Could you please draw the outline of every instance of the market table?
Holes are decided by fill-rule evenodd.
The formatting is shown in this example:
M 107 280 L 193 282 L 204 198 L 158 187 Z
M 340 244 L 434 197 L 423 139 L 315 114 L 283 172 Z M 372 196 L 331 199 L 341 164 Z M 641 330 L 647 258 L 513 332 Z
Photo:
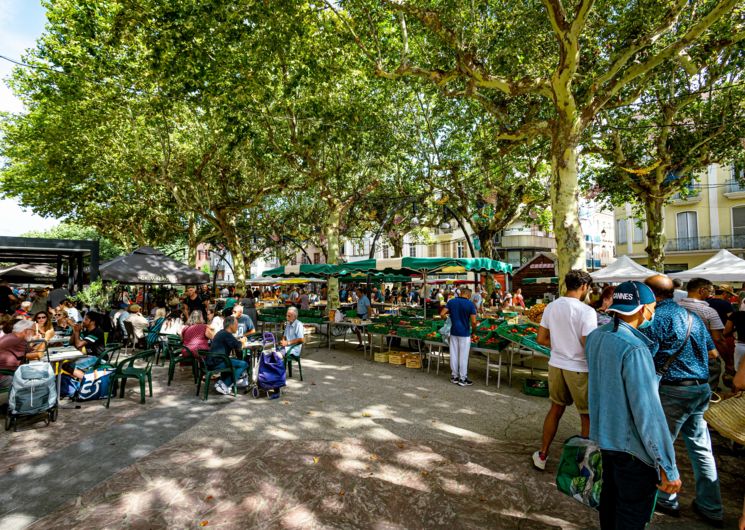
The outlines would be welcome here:
M 489 385 L 490 370 L 492 365 L 491 358 L 493 354 L 497 356 L 498 377 L 497 388 L 501 387 L 501 371 L 502 351 L 495 349 L 475 346 L 472 344 L 469 351 L 479 353 L 486 356 L 487 361 L 486 366 L 486 370 L 485 385 Z M 436 374 L 439 374 L 439 369 L 440 363 L 443 359 L 443 348 L 448 348 L 448 344 L 443 342 L 425 340 L 424 342 L 428 349 L 428 365 L 427 370 L 429 373 L 433 354 L 437 355 L 438 359 L 436 370 Z M 432 352 L 434 348 L 437 348 L 437 353 Z
M 533 349 L 519 341 L 506 337 L 500 337 L 502 338 L 512 343 L 512 344 L 508 349 L 510 354 L 510 358 L 508 372 L 508 381 L 511 385 L 511 380 L 515 353 L 518 357 L 517 360 L 521 362 L 527 359 L 531 359 L 530 367 L 532 376 L 534 373 L 533 361 L 536 355 L 547 357 L 545 353 Z
M 357 327 L 361 328 L 361 333 L 366 336 L 369 336 L 366 330 L 367 326 L 371 325 L 373 321 L 363 321 L 357 324 L 347 321 L 343 321 L 339 322 L 329 322 L 327 330 L 327 348 L 329 352 L 331 349 L 332 343 L 337 342 L 338 337 L 342 337 L 344 343 L 346 343 L 346 337 L 349 329 Z M 344 333 L 335 337 L 331 331 L 333 327 L 342 328 L 344 329 Z M 367 341 L 363 339 L 362 343 L 363 349 L 363 355 L 366 359 L 368 347 Z

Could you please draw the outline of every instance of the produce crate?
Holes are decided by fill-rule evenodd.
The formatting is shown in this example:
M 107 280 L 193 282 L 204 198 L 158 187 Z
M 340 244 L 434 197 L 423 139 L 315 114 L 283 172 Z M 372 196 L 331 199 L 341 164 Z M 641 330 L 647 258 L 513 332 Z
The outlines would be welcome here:
M 510 324 L 505 321 L 495 332 L 500 336 L 504 338 L 518 342 L 522 342 L 526 335 L 532 336 L 533 340 L 535 337 L 535 331 L 525 331 L 532 328 L 537 329 L 533 324 Z
M 548 381 L 540 379 L 534 379 L 528 378 L 523 381 L 523 393 L 527 395 L 535 396 L 540 397 L 548 397 L 549 395 Z
M 367 327 L 367 331 L 370 333 L 387 335 L 390 329 L 388 325 L 380 324 L 373 324 Z
M 380 363 L 388 363 L 389 361 L 389 354 L 386 352 L 376 352 L 374 355 L 374 361 Z
M 436 342 L 442 342 L 442 338 L 441 334 L 437 331 L 433 331 L 424 336 L 424 340 Z
M 346 318 L 357 318 L 358 315 L 357 314 L 356 310 L 346 310 L 345 313 Z
M 490 332 L 486 335 L 482 336 L 481 335 L 478 343 L 478 347 L 491 349 L 496 350 L 500 349 L 500 345 L 501 345 L 503 341 L 499 335 L 495 332 Z
M 543 355 L 550 357 L 550 349 L 547 348 L 537 343 L 534 338 L 523 337 L 520 342 L 525 346 Z
M 419 369 L 422 367 L 422 360 L 420 355 L 416 354 L 410 354 L 406 356 L 406 368 Z
M 486 318 L 479 322 L 477 327 L 477 331 L 494 331 L 505 321 L 502 319 L 498 319 Z
M 405 365 L 407 360 L 407 352 L 390 351 L 388 355 L 389 355 L 389 361 L 388 359 L 389 364 L 396 365 Z

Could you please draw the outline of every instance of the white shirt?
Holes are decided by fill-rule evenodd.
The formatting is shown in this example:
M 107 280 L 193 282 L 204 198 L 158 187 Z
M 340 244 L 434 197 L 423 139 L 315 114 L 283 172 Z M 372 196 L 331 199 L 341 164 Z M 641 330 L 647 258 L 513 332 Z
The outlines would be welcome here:
M 687 292 L 679 289 L 675 289 L 677 290 L 674 290 L 673 299 L 676 303 L 678 303 L 682 300 L 688 296 Z
M 550 331 L 551 353 L 549 365 L 562 369 L 578 372 L 588 372 L 588 368 L 584 349 L 580 338 L 585 337 L 597 327 L 597 316 L 594 310 L 576 298 L 564 296 L 548 304 L 544 311 L 540 325 Z
M 140 339 L 144 337 L 145 331 L 147 330 L 149 323 L 147 319 L 140 314 L 131 314 L 127 320 L 132 323 L 134 330 L 136 339 Z

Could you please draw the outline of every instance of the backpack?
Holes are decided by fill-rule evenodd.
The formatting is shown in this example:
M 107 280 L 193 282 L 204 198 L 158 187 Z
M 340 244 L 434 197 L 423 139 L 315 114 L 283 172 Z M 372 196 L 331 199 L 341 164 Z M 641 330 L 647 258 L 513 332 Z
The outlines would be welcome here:
M 54 371 L 50 363 L 46 362 L 31 362 L 31 363 L 19 366 L 14 373 L 8 403 L 10 413 L 22 415 L 31 415 L 43 412 L 55 406 L 57 401 L 56 381 Z

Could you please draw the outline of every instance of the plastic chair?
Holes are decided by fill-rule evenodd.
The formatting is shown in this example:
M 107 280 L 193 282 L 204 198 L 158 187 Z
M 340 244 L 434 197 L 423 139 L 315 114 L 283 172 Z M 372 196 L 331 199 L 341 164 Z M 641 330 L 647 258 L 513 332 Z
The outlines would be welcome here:
M 15 372 L 15 370 L 9 369 L 0 369 L 0 376 L 13 376 Z M 9 393 L 11 389 L 12 385 L 9 385 L 5 388 L 0 388 L 0 394 L 5 393 Z
M 132 323 L 128 321 L 124 321 L 124 325 L 127 335 L 124 340 L 125 352 L 126 353 L 131 345 L 132 350 L 135 351 L 137 346 L 137 340 L 135 334 L 134 328 Z
M 211 352 L 207 350 L 198 350 L 198 356 L 199 374 L 197 384 L 196 396 L 199 396 L 203 379 L 205 384 L 204 393 L 204 401 L 208 399 L 209 388 L 212 375 L 217 374 L 230 373 L 233 378 L 233 383 L 232 387 L 234 396 L 237 396 L 237 378 L 229 356 L 223 352 Z M 224 360 L 225 367 L 208 369 L 206 360 L 208 358 Z M 250 363 L 248 369 L 250 372 Z
M 120 398 L 124 397 L 127 378 L 137 378 L 140 385 L 141 403 L 145 404 L 145 382 L 148 381 L 150 397 L 153 397 L 152 386 L 152 376 L 151 371 L 155 356 L 155 350 L 146 350 L 125 359 L 115 365 L 115 370 L 109 388 L 109 394 L 105 408 L 109 408 L 112 393 L 117 380 L 121 380 Z M 145 367 L 138 367 L 134 366 L 138 360 L 145 361 Z
M 119 362 L 119 358 L 121 351 L 123 347 L 121 343 L 112 342 L 107 344 L 98 357 L 98 361 L 97 365 L 99 365 L 103 362 L 107 362 L 115 364 Z
M 292 378 L 292 363 L 293 359 L 297 363 L 300 377 L 300 381 L 303 381 L 302 369 L 300 357 L 300 344 L 293 344 L 285 351 L 284 362 L 289 377 Z M 298 350 L 296 354 L 293 350 Z
M 184 346 L 180 338 L 172 339 L 170 336 L 166 347 L 168 352 L 169 360 L 168 379 L 167 386 L 169 386 L 174 378 L 176 365 L 181 362 L 189 364 L 191 366 L 195 384 L 198 382 L 198 369 L 199 365 L 197 357 L 188 347 Z

